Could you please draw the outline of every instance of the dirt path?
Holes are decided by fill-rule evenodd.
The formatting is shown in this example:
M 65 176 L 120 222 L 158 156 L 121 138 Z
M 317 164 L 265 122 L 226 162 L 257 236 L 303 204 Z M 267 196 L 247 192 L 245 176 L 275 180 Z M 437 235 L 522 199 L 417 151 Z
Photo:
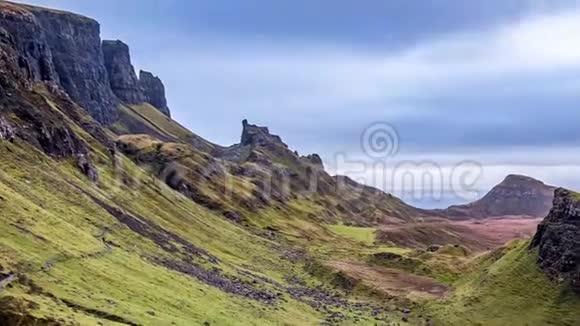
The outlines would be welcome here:
M 330 262 L 328 266 L 344 273 L 353 278 L 361 281 L 368 286 L 390 295 L 397 296 L 416 296 L 433 298 L 442 297 L 449 291 L 448 287 L 430 278 L 421 276 L 414 275 L 402 270 L 388 268 L 369 266 L 363 263 L 344 261 Z
M 106 235 L 112 230 L 107 227 L 102 227 L 99 234 L 94 237 L 100 239 L 103 245 L 103 249 L 96 252 L 84 254 L 78 257 L 67 256 L 63 255 L 58 255 L 50 258 L 41 266 L 40 271 L 45 272 L 49 272 L 56 263 L 60 263 L 68 261 L 74 259 L 78 259 L 99 258 L 111 253 L 112 251 L 112 247 L 106 239 Z

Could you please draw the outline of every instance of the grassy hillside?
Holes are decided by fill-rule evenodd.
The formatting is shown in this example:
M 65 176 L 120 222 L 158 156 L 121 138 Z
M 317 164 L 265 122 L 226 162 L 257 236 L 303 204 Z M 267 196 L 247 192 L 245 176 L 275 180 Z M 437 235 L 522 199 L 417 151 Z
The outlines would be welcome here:
M 2 266 L 5 271 L 18 272 L 22 277 L 15 287 L 5 290 L 4 296 L 11 296 L 38 304 L 39 308 L 32 315 L 49 318 L 71 317 L 80 322 L 106 314 L 114 315 L 139 324 L 150 324 L 162 321 L 170 321 L 188 326 L 192 321 L 229 324 L 245 320 L 249 323 L 275 324 L 299 313 L 302 323 L 308 324 L 320 319 L 321 315 L 305 304 L 288 297 L 287 301 L 272 305 L 246 298 L 235 291 L 225 291 L 208 279 L 192 277 L 168 268 L 157 262 L 164 259 L 191 260 L 199 264 L 201 273 L 209 273 L 214 268 L 220 269 L 215 281 L 219 283 L 221 277 L 234 277 L 251 291 L 260 292 L 250 283 L 267 274 L 272 280 L 284 281 L 284 273 L 290 273 L 279 255 L 267 241 L 251 235 L 177 194 L 161 183 L 149 178 L 128 160 L 124 160 L 126 178 L 133 178 L 133 186 L 124 184 L 103 167 L 101 171 L 102 179 L 98 187 L 93 186 L 76 173 L 67 162 L 52 162 L 31 149 L 8 145 L 3 153 L 0 182 L 2 220 L 0 227 L 4 236 L 0 239 Z M 174 254 L 172 246 L 185 246 L 173 240 L 164 243 L 156 232 L 132 231 L 128 221 L 120 220 L 109 214 L 104 205 L 115 206 L 145 222 L 159 226 L 203 253 L 192 256 L 182 247 Z M 255 270 L 247 268 L 257 264 L 271 268 Z M 247 244 L 240 248 L 239 243 Z
M 528 250 L 529 241 L 516 241 L 503 248 L 483 256 L 473 262 L 472 272 L 460 280 L 456 285 L 456 291 L 449 299 L 430 306 L 430 310 L 434 313 L 436 321 L 442 325 L 578 325 L 580 321 L 580 296 L 572 292 L 566 284 L 558 284 L 550 280 L 539 268 L 536 263 L 537 253 Z
M 201 205 L 156 177 L 155 162 L 135 161 L 114 149 L 111 133 L 97 125 L 78 105 L 40 85 L 32 89 L 21 83 L 18 74 L 11 75 L 17 61 L 0 61 L 2 86 L 9 87 L 10 96 L 0 96 L 0 233 L 0 325 L 117 325 L 197 325 L 305 325 L 359 321 L 370 325 L 398 314 L 383 309 L 371 298 L 356 298 L 309 273 L 307 265 L 317 259 L 288 239 L 301 237 L 312 229 L 311 235 L 334 236 L 322 227 L 303 219 L 313 210 L 298 199 L 281 206 L 255 211 L 249 219 L 279 226 L 279 234 L 273 236 L 260 227 L 236 223 L 217 210 Z M 185 142 L 177 143 L 161 143 L 157 150 L 165 157 L 177 157 L 190 166 L 210 160 L 208 155 Z M 137 143 L 142 150 L 154 144 L 141 137 Z M 0 55 L 9 55 L 12 51 L 0 46 Z M 243 193 L 243 185 L 235 188 Z M 170 120 L 167 127 L 175 127 Z
M 151 162 L 135 160 L 112 150 L 108 132 L 91 123 L 91 118 L 67 99 L 56 97 L 42 87 L 36 90 L 25 90 L 8 100 L 18 99 L 18 103 L 4 103 L 1 119 L 27 136 L 0 140 L 0 261 L 0 324 L 15 325 L 105 324 L 154 325 L 164 324 L 183 325 L 201 324 L 218 325 L 314 325 L 322 322 L 372 324 L 380 321 L 400 319 L 400 313 L 384 309 L 384 299 L 365 294 L 351 294 L 313 272 L 310 266 L 325 256 L 320 252 L 311 252 L 305 247 L 313 242 L 337 243 L 345 239 L 329 231 L 309 217 L 320 207 L 300 198 L 257 210 L 239 209 L 247 215 L 249 223 L 239 223 L 224 216 L 222 211 L 200 205 L 159 179 Z M 132 136 L 139 151 L 153 146 L 164 156 L 177 157 L 191 166 L 209 159 L 207 155 L 184 143 L 160 143 L 158 149 L 148 137 Z M 244 193 L 244 186 L 234 187 L 240 193 Z M 41 123 L 29 117 L 37 114 Z M 43 139 L 49 134 L 51 143 Z
M 95 137 L 108 135 L 107 131 L 86 131 L 83 126 L 91 119 L 41 89 L 32 96 L 46 123 L 72 131 L 77 147 L 84 148 L 98 175 L 96 182 L 90 180 L 74 155 L 50 156 L 46 150 L 60 150 L 52 146 L 44 147 L 21 138 L 0 141 L 0 233 L 0 275 L 7 283 L 0 283 L 0 321 L 6 324 L 154 325 L 163 324 L 255 325 L 380 324 L 424 324 L 430 320 L 437 324 L 534 325 L 575 325 L 578 321 L 579 298 L 567 291 L 565 285 L 552 284 L 536 266 L 534 253 L 527 252 L 527 243 L 514 243 L 504 249 L 474 257 L 461 246 L 443 246 L 436 252 L 427 252 L 423 242 L 414 249 L 406 248 L 397 240 L 405 235 L 397 231 L 397 237 L 378 233 L 388 241 L 376 242 L 376 228 L 325 224 L 320 215 L 326 210 L 324 197 L 296 196 L 254 207 L 246 205 L 253 202 L 257 185 L 238 175 L 230 175 L 237 183 L 232 197 L 222 197 L 213 175 L 204 183 L 193 184 L 201 191 L 194 197 L 169 183 L 159 173 L 167 163 L 177 164 L 185 180 L 207 176 L 197 169 L 218 162 L 214 157 L 183 142 L 164 142 L 149 135 L 124 135 L 116 143 L 128 147 L 111 155 L 108 143 Z M 422 229 L 413 228 L 407 237 L 421 239 Z M 228 175 L 232 163 L 224 162 L 224 174 Z M 228 212 L 236 212 L 243 220 L 232 219 Z M 15 112 L 10 121 L 18 121 L 20 110 Z M 461 239 L 452 234 L 450 243 Z

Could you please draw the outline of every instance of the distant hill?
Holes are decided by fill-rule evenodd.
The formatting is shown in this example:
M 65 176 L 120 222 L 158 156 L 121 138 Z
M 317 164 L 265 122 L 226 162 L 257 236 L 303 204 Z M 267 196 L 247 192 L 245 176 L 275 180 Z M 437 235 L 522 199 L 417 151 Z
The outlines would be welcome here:
M 461 219 L 469 218 L 480 219 L 492 217 L 513 216 L 546 217 L 552 205 L 555 188 L 531 177 L 520 175 L 509 175 L 499 184 L 494 187 L 482 198 L 472 203 L 464 205 L 455 205 L 441 211 L 445 216 L 452 218 Z

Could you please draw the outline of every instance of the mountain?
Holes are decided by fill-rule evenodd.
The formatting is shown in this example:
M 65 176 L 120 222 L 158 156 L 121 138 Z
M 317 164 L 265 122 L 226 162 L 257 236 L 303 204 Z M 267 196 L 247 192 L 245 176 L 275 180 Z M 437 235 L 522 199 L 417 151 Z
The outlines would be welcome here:
M 478 252 L 513 236 L 488 237 L 489 228 L 477 232 L 446 220 L 437 231 L 423 229 L 422 223 L 443 213 L 416 209 L 393 196 L 345 177 L 328 175 L 318 154 L 301 155 L 268 129 L 242 120 L 240 143 L 225 147 L 210 142 L 173 121 L 161 79 L 143 71 L 137 76 L 132 65 L 129 46 L 121 41 L 101 41 L 98 21 L 72 13 L 0 1 L 0 235 L 0 325 L 374 325 L 379 324 L 444 325 L 537 323 L 578 324 L 578 299 L 569 293 L 568 282 L 576 283 L 576 194 L 558 191 L 554 210 L 540 228 L 532 246 L 525 239 L 485 253 Z M 485 235 L 486 243 L 463 242 L 466 237 Z M 528 184 L 519 193 L 529 193 Z
M 184 325 L 283 324 L 353 323 L 364 319 L 373 322 L 401 319 L 402 312 L 387 307 L 408 305 L 362 292 L 351 297 L 352 283 L 340 273 L 322 268 L 324 260 L 331 258 L 338 247 L 353 255 L 363 254 L 367 248 L 329 230 L 334 224 L 351 229 L 383 223 L 405 223 L 424 213 L 390 195 L 347 179 L 326 174 L 318 154 L 300 156 L 266 128 L 243 122 L 240 143 L 225 148 L 207 141 L 171 119 L 161 80 L 148 73 L 134 74 L 127 45 L 119 41 L 100 41 L 98 22 L 73 13 L 0 1 L 0 233 L 0 325 L 86 325 L 109 324 L 147 325 L 168 324 Z
M 509 175 L 499 184 L 494 187 L 481 199 L 466 205 L 451 206 L 442 213 L 452 218 L 472 218 L 479 219 L 492 217 L 515 216 L 544 217 L 549 211 L 552 206 L 553 195 L 556 188 L 530 177 L 519 175 Z

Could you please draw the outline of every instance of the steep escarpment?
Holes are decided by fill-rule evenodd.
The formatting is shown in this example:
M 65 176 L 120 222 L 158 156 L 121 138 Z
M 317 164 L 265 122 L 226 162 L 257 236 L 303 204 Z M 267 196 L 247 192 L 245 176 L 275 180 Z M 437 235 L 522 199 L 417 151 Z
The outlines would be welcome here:
M 553 195 L 555 188 L 530 177 L 519 175 L 509 175 L 499 184 L 490 190 L 484 197 L 477 201 L 466 205 L 452 206 L 442 212 L 446 215 L 453 218 L 476 218 L 478 219 L 491 217 L 512 216 L 544 217 L 549 211 L 552 206 Z
M 152 105 L 164 114 L 170 118 L 170 111 L 167 105 L 167 102 L 165 94 L 165 87 L 163 83 L 159 77 L 155 76 L 150 72 L 141 70 L 139 74 L 139 82 L 141 87 L 143 91 L 147 102 Z
M 138 104 L 147 101 L 140 86 L 131 61 L 128 45 L 119 40 L 114 41 L 110 40 L 103 40 L 102 45 L 105 65 L 107 69 L 112 90 L 121 101 L 128 104 Z
M 580 292 L 580 195 L 568 190 L 561 189 L 556 190 L 552 208 L 545 220 L 538 226 L 538 230 L 530 246 L 532 248 L 538 248 L 538 263 L 543 270 L 551 277 L 560 281 L 569 281 L 574 288 Z
M 128 45 L 119 40 L 103 40 L 102 45 L 105 65 L 108 72 L 112 90 L 119 99 L 125 104 L 132 105 L 146 103 L 150 104 L 166 116 L 170 118 L 170 111 L 167 105 L 164 83 L 160 79 L 149 72 L 141 71 L 138 79 L 132 64 Z
M 26 6 L 26 10 L 32 13 L 45 33 L 47 44 L 52 54 L 54 68 L 58 76 L 58 82 L 73 100 L 88 110 L 93 117 L 102 123 L 109 124 L 117 120 L 117 110 L 118 100 L 111 89 L 104 63 L 101 47 L 100 30 L 99 23 L 92 19 L 71 13 Z
M 52 87 L 59 87 L 75 102 L 86 109 L 96 120 L 105 125 L 113 124 L 119 117 L 119 103 L 136 104 L 147 102 L 152 104 L 166 115 L 170 115 L 165 96 L 164 86 L 160 79 L 149 73 L 142 74 L 142 80 L 138 80 L 130 60 L 128 46 L 120 41 L 106 41 L 101 44 L 99 23 L 90 18 L 67 12 L 0 1 L 0 27 L 11 36 L 20 55 L 18 63 L 29 80 L 43 82 Z
M 5 2 L 0 2 L 0 25 L 4 31 L 3 39 L 10 39 L 17 51 L 23 55 L 19 59 L 18 64 L 22 69 L 28 79 L 43 81 L 58 82 L 58 77 L 54 68 L 52 53 L 49 47 L 45 31 L 41 26 L 36 17 L 30 12 L 21 7 Z
M 13 37 L 16 43 L 16 49 L 22 54 L 19 64 L 33 80 L 51 82 L 61 86 L 73 100 L 88 110 L 94 118 L 106 125 L 116 120 L 118 100 L 110 89 L 107 72 L 105 68 L 101 49 L 100 28 L 97 22 L 89 18 L 70 13 L 30 6 L 18 5 L 7 2 L 0 2 L 0 9 L 0 26 L 7 30 Z
M 27 66 L 21 65 L 26 55 L 20 52 L 13 37 L 4 30 L 0 37 L 0 108 L 0 140 L 7 140 L 11 142 L 25 142 L 55 158 L 72 158 L 76 160 L 78 169 L 93 181 L 97 180 L 98 174 L 89 157 L 89 145 L 75 132 L 67 121 L 75 121 L 87 128 L 85 132 L 90 133 L 102 140 L 104 145 L 108 143 L 104 131 L 95 126 L 94 122 L 84 114 L 82 110 L 70 101 L 68 97 L 60 92 L 37 84 L 38 92 L 30 89 L 35 80 L 35 76 L 30 74 Z M 52 100 L 48 100 L 47 96 L 51 96 Z

